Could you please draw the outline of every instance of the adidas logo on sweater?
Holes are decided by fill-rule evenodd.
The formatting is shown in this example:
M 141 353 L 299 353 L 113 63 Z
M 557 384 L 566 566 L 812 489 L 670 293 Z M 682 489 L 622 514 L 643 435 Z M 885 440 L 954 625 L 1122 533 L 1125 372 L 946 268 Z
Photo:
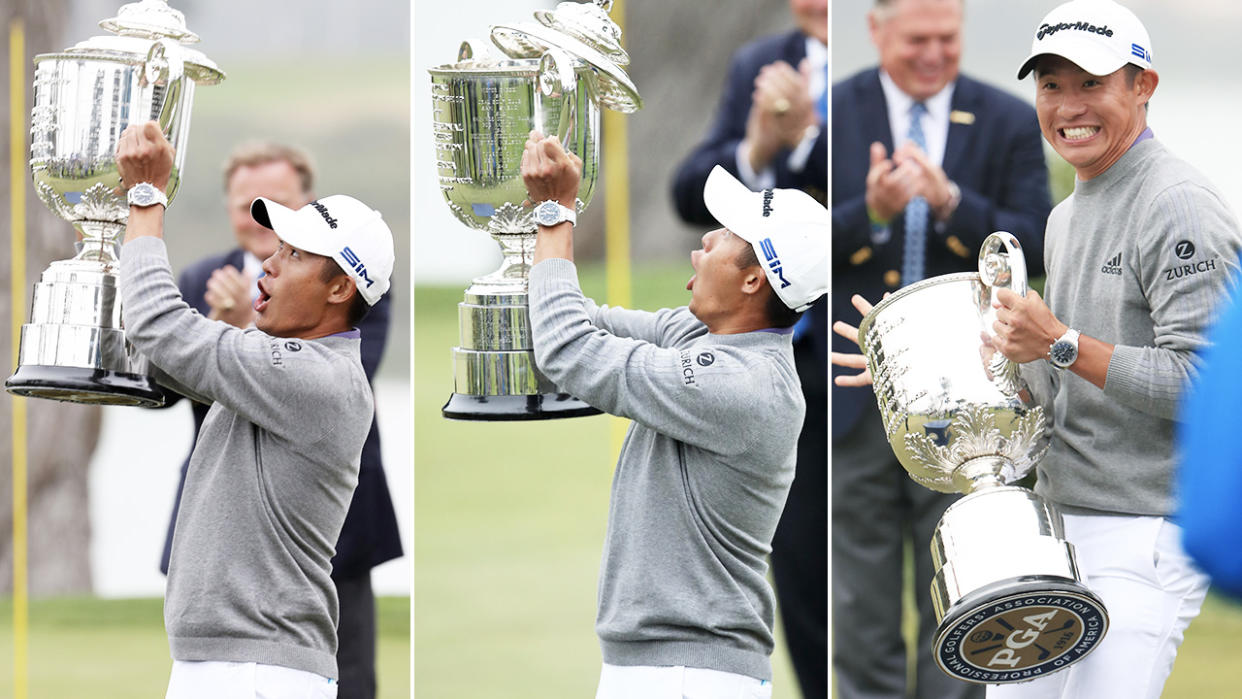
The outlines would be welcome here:
M 1100 271 L 1105 274 L 1120 275 L 1122 274 L 1121 261 L 1121 253 L 1117 253 L 1114 257 L 1104 263 Z

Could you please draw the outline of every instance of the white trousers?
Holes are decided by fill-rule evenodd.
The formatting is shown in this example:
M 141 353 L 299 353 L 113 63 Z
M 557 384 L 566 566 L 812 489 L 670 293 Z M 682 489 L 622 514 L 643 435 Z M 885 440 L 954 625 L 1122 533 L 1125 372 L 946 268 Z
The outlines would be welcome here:
M 208 661 L 196 662 L 174 661 L 165 699 L 335 699 L 337 695 L 337 684 L 334 680 L 312 673 L 279 666 L 255 663 Z
M 742 675 L 715 670 L 680 666 L 620 666 L 603 664 L 596 699 L 770 699 L 772 695 L 772 682 Z
M 1110 624 L 1105 637 L 1087 657 L 1064 670 L 1031 682 L 988 686 L 987 699 L 1097 699 L 1101 697 L 1124 697 L 1128 699 L 1158 699 L 1171 670 L 1186 628 L 1198 614 L 1209 585 L 1208 577 L 1195 567 L 1182 548 L 1180 527 L 1161 517 L 1092 516 L 1064 514 L 1066 538 L 1074 545 L 1085 583 L 1104 601 Z

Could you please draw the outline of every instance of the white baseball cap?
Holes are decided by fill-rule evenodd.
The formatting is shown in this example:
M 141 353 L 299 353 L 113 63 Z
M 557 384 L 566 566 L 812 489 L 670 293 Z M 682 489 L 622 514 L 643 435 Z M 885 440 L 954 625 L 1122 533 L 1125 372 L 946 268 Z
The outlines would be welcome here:
M 310 202 L 297 211 L 260 196 L 251 203 L 251 216 L 257 223 L 274 231 L 280 239 L 299 249 L 332 258 L 354 279 L 359 292 L 369 305 L 375 305 L 390 286 L 390 278 L 395 259 L 393 237 L 381 214 L 354 198 L 346 195 L 334 195 Z
M 1152 69 L 1152 46 L 1147 30 L 1134 13 L 1112 0 L 1073 0 L 1055 8 L 1045 16 L 1035 33 L 1030 54 L 1019 69 L 1018 80 L 1022 79 L 1033 69 L 1038 57 L 1047 54 L 1059 55 L 1071 61 L 1092 75 L 1101 76 L 1111 74 L 1128 63 L 1147 69 Z
M 718 164 L 710 173 L 704 189 L 704 201 L 708 209 L 720 224 L 752 245 L 770 284 L 785 305 L 798 312 L 804 311 L 827 291 L 829 273 L 830 221 L 827 209 L 805 192 L 794 189 L 768 189 L 754 193 Z

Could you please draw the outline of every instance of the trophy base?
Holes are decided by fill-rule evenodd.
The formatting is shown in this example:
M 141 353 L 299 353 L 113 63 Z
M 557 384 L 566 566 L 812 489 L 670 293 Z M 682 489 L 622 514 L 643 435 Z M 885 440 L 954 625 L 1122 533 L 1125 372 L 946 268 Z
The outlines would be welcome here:
M 159 407 L 165 405 L 164 393 L 149 376 L 91 368 L 35 365 L 23 365 L 4 383 L 7 392 L 22 396 L 85 404 L 114 405 L 149 407 Z
M 550 393 L 523 395 L 505 395 L 493 396 L 453 393 L 442 409 L 442 415 L 447 419 L 477 421 L 515 421 L 556 419 L 598 415 L 601 411 L 578 399 L 563 393 Z
M 1109 623 L 1103 602 L 1082 583 L 1064 578 L 1019 577 L 994 583 L 962 597 L 949 609 L 937 629 L 933 650 L 938 665 L 945 673 L 964 681 L 980 684 L 1003 684 L 1030 681 L 1063 669 L 1080 660 L 1093 650 L 1104 636 Z
M 1107 633 L 1108 619 L 1104 603 L 1082 582 L 1073 545 L 1065 540 L 1061 515 L 1055 507 L 1036 494 L 1018 486 L 1000 486 L 974 491 L 947 508 L 940 521 L 932 541 L 932 557 L 937 569 L 931 585 L 931 596 L 939 624 L 932 650 L 940 669 L 949 675 L 973 683 L 1001 684 L 1028 681 L 1066 668 L 1089 653 Z

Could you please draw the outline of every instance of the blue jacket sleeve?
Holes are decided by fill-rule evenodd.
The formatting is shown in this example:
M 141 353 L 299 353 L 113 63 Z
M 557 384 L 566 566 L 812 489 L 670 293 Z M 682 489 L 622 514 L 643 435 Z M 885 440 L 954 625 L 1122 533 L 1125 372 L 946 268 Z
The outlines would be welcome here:
M 1238 545 L 1236 533 L 1242 529 L 1242 443 L 1237 438 L 1237 416 L 1242 410 L 1242 363 L 1237 359 L 1242 350 L 1242 308 L 1235 293 L 1228 309 L 1210 335 L 1213 344 L 1203 352 L 1203 364 L 1200 374 L 1188 392 L 1179 424 L 1180 469 L 1177 480 L 1179 501 L 1178 520 L 1184 531 L 1184 548 L 1211 577 L 1214 587 L 1242 599 L 1242 548 Z

